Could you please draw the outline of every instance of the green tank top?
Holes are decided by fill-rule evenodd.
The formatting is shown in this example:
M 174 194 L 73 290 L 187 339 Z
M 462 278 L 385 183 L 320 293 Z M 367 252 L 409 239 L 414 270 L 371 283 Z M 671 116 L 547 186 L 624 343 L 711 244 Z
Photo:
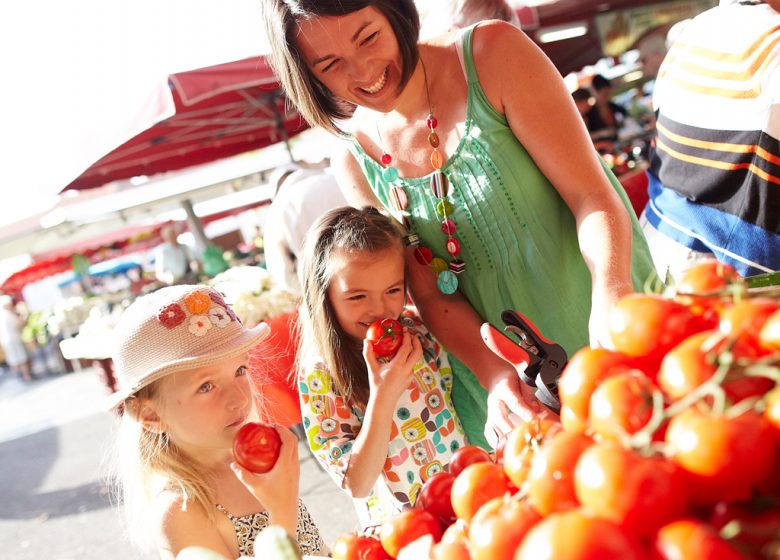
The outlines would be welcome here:
M 530 319 L 543 335 L 563 346 L 569 356 L 589 342 L 588 325 L 591 302 L 591 277 L 579 248 L 574 216 L 559 194 L 514 135 L 505 117 L 490 104 L 479 82 L 472 54 L 472 27 L 461 33 L 462 49 L 467 82 L 467 102 L 464 135 L 442 168 L 451 184 L 449 197 L 454 207 L 452 218 L 457 227 L 456 236 L 461 246 L 461 258 L 466 264 L 465 272 L 458 276 L 460 290 L 483 319 L 503 328 L 500 315 L 504 309 L 515 309 Z M 429 177 L 399 179 L 405 189 L 412 228 L 434 255 L 449 261 Z M 456 407 L 470 440 L 485 445 L 481 435 L 485 423 L 486 393 L 468 369 L 453 357 L 452 364 L 456 382 L 453 392 Z M 625 193 L 615 177 L 605 166 L 605 171 L 631 216 L 633 237 L 632 252 L 632 278 L 635 289 L 641 290 L 645 282 L 655 274 L 647 244 Z M 389 199 L 389 186 L 382 178 L 382 167 L 355 140 L 349 145 L 376 196 L 391 213 L 396 213 Z

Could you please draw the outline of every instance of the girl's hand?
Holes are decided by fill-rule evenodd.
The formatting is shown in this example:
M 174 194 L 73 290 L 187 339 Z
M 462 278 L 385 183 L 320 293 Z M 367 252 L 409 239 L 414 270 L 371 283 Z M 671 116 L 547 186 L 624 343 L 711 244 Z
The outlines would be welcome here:
M 296 436 L 289 430 L 279 425 L 274 426 L 281 437 L 282 443 L 279 456 L 273 468 L 266 473 L 260 474 L 253 473 L 243 468 L 235 462 L 230 465 L 237 477 L 258 500 L 269 513 L 269 523 L 280 525 L 286 529 L 291 536 L 296 537 L 297 532 L 299 473 L 298 450 L 298 441 Z
M 391 399 L 394 404 L 408 385 L 414 366 L 422 357 L 422 350 L 421 345 L 417 337 L 412 335 L 404 328 L 402 343 L 394 357 L 389 362 L 380 362 L 374 353 L 370 342 L 364 339 L 363 354 L 369 373 L 369 383 L 371 395 L 376 395 L 381 392 L 384 397 Z

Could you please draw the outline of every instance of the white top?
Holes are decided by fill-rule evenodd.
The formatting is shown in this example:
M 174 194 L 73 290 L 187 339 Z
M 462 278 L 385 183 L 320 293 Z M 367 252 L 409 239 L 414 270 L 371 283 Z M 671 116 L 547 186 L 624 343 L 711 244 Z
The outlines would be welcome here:
M 191 257 L 191 253 L 188 247 L 182 244 L 172 245 L 167 242 L 157 247 L 155 254 L 155 274 L 158 279 L 169 284 L 180 280 L 186 275 L 189 270 L 189 264 Z

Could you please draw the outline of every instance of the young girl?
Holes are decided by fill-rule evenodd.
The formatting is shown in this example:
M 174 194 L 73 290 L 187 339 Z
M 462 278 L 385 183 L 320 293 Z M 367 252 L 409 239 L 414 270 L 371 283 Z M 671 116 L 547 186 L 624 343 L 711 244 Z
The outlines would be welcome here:
M 446 353 L 422 324 L 414 309 L 407 306 L 404 247 L 398 224 L 372 207 L 335 209 L 321 218 L 308 233 L 303 260 L 304 299 L 301 312 L 302 340 L 299 355 L 299 385 L 302 415 L 308 442 L 315 456 L 339 485 L 354 498 L 363 527 L 379 524 L 383 518 L 414 504 L 421 486 L 430 476 L 447 468 L 452 453 L 465 443 L 465 434 L 451 402 L 452 375 Z M 370 323 L 387 318 L 399 318 L 404 327 L 403 341 L 396 355 L 388 363 L 379 362 L 365 338 Z
M 146 541 L 152 536 L 163 558 L 174 558 L 179 551 L 190 546 L 206 547 L 229 558 L 252 555 L 255 536 L 269 524 L 280 525 L 297 538 L 303 553 L 313 554 L 321 551 L 324 546 L 308 513 L 298 498 L 297 438 L 287 430 L 277 426 L 283 445 L 277 462 L 270 472 L 258 476 L 233 463 L 232 442 L 239 429 L 256 415 L 247 374 L 247 352 L 267 336 L 269 328 L 264 324 L 246 330 L 218 292 L 204 286 L 184 286 L 167 287 L 136 300 L 125 312 L 115 330 L 117 346 L 113 357 L 120 389 L 109 398 L 111 406 L 123 405 L 118 444 L 118 472 L 122 498 L 136 537 Z

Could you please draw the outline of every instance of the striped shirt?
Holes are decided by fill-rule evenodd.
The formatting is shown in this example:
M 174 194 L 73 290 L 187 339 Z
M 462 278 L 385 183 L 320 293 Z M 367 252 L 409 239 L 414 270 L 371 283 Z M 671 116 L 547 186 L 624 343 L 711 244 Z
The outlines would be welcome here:
M 660 232 L 693 250 L 714 253 L 719 259 L 733 264 L 743 276 L 780 270 L 780 77 L 780 15 L 767 4 L 740 3 L 713 8 L 694 19 L 671 48 L 660 69 L 654 92 L 654 104 L 658 113 L 656 145 L 651 158 L 647 219 Z

